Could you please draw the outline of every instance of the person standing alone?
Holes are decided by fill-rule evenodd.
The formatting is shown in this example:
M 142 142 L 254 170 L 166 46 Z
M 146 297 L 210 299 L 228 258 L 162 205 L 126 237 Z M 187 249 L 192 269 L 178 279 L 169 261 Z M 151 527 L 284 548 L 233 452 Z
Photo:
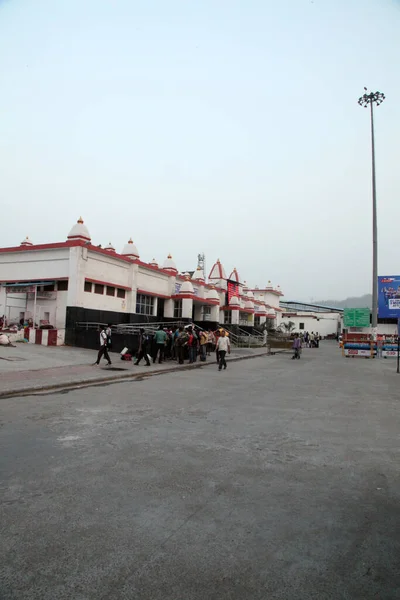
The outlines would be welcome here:
M 294 352 L 292 359 L 300 359 L 301 347 L 301 341 L 299 337 L 298 333 L 296 333 L 293 341 L 292 348 Z
M 227 367 L 226 359 L 225 358 L 227 353 L 230 354 L 231 347 L 230 344 L 230 339 L 226 335 L 225 331 L 222 330 L 217 343 L 217 350 L 219 358 L 219 365 L 218 370 L 220 371 L 223 366 L 225 370 Z
M 107 360 L 109 366 L 110 365 L 112 364 L 108 353 L 109 335 L 107 335 L 107 330 L 108 328 L 103 327 L 100 332 L 100 348 L 99 350 L 97 359 L 94 365 L 99 365 L 101 359 L 103 355 L 106 360 Z

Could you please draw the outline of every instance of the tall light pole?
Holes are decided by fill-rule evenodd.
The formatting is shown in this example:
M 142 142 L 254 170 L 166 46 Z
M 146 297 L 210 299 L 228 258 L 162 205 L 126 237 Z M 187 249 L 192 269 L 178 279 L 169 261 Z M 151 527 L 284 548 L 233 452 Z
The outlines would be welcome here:
M 372 332 L 375 339 L 377 330 L 378 306 L 378 283 L 377 285 L 378 274 L 377 270 L 378 266 L 377 230 L 377 214 L 376 191 L 375 153 L 374 126 L 374 116 L 373 107 L 374 103 L 378 106 L 384 101 L 385 95 L 379 91 L 375 92 L 368 92 L 367 88 L 364 88 L 365 93 L 358 100 L 359 105 L 366 108 L 370 105 L 371 129 L 372 163 L 372 192 L 373 208 L 372 212 L 373 220 L 372 234 L 373 246 L 373 273 L 372 277 L 373 281 L 372 298 Z

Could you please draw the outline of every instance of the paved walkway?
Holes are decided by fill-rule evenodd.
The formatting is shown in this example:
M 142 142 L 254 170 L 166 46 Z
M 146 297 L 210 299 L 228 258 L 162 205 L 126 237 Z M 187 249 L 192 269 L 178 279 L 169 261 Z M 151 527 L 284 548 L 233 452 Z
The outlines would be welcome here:
M 0 600 L 400 600 L 400 443 L 400 380 L 394 361 L 342 359 L 335 344 L 326 342 L 319 350 L 305 350 L 300 362 L 283 355 L 231 363 L 223 373 L 211 367 L 150 378 L 59 393 L 4 399 L 0 403 Z
M 77 348 L 63 347 L 49 347 L 26 344 L 19 344 L 14 348 L 0 347 L 0 398 L 18 394 L 38 392 L 47 389 L 75 387 L 138 377 L 153 375 L 184 369 L 198 368 L 215 363 L 215 354 L 207 358 L 207 363 L 196 362 L 194 366 L 187 363 L 182 366 L 173 361 L 167 361 L 160 365 L 157 363 L 146 368 L 144 361 L 138 366 L 134 366 L 133 362 L 122 361 L 118 353 L 110 353 L 113 363 L 110 368 L 104 360 L 100 366 L 92 366 L 97 356 L 96 351 Z M 267 354 L 266 349 L 244 349 L 234 349 L 228 360 L 238 360 Z

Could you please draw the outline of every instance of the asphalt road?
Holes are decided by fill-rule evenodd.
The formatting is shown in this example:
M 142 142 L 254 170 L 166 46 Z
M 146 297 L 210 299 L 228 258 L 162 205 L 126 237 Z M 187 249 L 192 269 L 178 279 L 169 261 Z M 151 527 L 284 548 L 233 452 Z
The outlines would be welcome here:
M 0 406 L 0 600 L 279 600 L 390 600 L 400 599 L 400 493 L 399 462 L 400 400 L 393 362 L 342 359 L 335 344 L 326 343 L 318 350 L 305 350 L 301 361 L 292 361 L 285 355 L 233 363 L 225 373 L 212 368 L 170 374 L 144 380 L 78 390 L 69 393 L 1 400 Z

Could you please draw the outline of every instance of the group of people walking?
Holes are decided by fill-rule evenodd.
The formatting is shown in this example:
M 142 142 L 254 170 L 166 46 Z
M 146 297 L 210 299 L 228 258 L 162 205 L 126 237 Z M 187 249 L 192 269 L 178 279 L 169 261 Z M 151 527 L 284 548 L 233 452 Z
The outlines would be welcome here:
M 215 351 L 219 370 L 227 369 L 226 355 L 230 353 L 231 348 L 229 338 L 224 329 L 220 329 L 215 332 L 201 330 L 194 326 L 166 328 L 161 324 L 151 339 L 142 327 L 139 332 L 139 343 L 136 355 L 135 365 L 139 365 L 144 359 L 146 366 L 150 366 L 151 362 L 162 364 L 166 359 L 174 360 L 183 365 L 186 359 L 191 364 L 196 362 L 198 356 L 202 362 Z M 101 330 L 100 335 L 100 347 L 95 365 L 99 365 L 102 356 L 107 360 L 107 364 L 111 366 L 111 360 L 108 351 L 111 346 L 111 324 Z
M 292 359 L 300 359 L 302 347 L 319 348 L 320 337 L 318 333 L 311 332 L 311 333 L 306 332 L 301 334 L 295 333 L 293 341 L 292 348 L 294 352 L 293 353 Z
M 302 342 L 302 344 L 306 347 L 313 348 L 317 348 L 319 347 L 319 343 L 321 338 L 318 332 L 314 333 L 314 332 L 309 333 L 307 330 L 304 334 L 302 333 L 300 334 L 300 338 Z
M 136 355 L 136 360 L 135 365 L 139 365 L 143 358 L 149 367 L 151 363 L 150 360 L 157 361 L 160 365 L 165 359 L 175 360 L 180 364 L 184 364 L 185 358 L 191 364 L 196 362 L 198 356 L 203 363 L 209 355 L 216 350 L 218 363 L 220 369 L 226 369 L 225 355 L 230 352 L 230 341 L 224 330 L 218 330 L 217 332 L 200 330 L 192 326 L 166 329 L 161 324 L 155 333 L 152 343 L 149 337 L 143 328 L 140 329 L 139 338 L 139 349 Z

